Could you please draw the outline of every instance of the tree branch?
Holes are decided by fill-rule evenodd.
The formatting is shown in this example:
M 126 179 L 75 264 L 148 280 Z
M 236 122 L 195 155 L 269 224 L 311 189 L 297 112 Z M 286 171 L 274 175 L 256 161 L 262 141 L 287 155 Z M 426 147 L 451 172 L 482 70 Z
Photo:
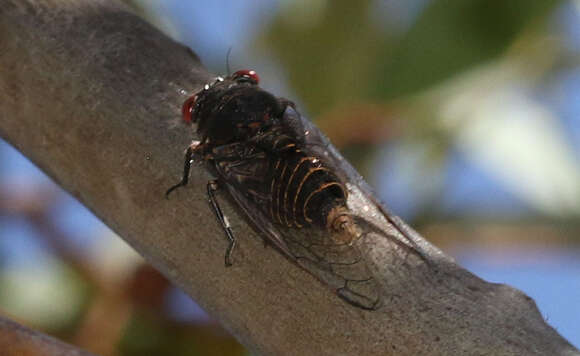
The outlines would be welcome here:
M 194 169 L 189 186 L 166 202 L 163 192 L 179 179 L 183 150 L 191 139 L 189 131 L 177 126 L 181 102 L 212 77 L 190 53 L 112 0 L 0 0 L 0 134 L 88 207 L 158 269 L 190 295 L 250 349 L 260 354 L 289 354 L 312 355 L 335 354 L 481 354 L 572 355 L 578 352 L 545 323 L 532 300 L 512 287 L 487 283 L 462 269 L 419 236 L 413 237 L 433 262 L 428 264 L 387 240 L 370 236 L 361 247 L 383 288 L 384 307 L 376 311 L 364 311 L 343 302 L 327 288 L 271 248 L 266 248 L 235 207 L 224 206 L 239 240 L 233 267 L 226 269 L 222 261 L 227 242 L 206 201 L 205 190 L 208 174 L 201 169 Z M 388 235 L 401 237 L 389 224 L 364 209 L 367 191 L 354 185 L 351 204 L 356 213 L 372 221 Z
M 94 354 L 84 351 L 43 334 L 29 329 L 10 320 L 0 317 L 0 345 L 1 355 L 6 356 L 20 356 L 24 355 L 33 356 L 90 356 Z

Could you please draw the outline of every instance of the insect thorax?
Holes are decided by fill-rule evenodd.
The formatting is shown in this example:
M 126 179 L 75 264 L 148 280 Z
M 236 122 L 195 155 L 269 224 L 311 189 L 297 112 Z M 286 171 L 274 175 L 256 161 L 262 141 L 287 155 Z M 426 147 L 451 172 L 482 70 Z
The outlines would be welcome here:
M 215 84 L 199 93 L 193 116 L 199 119 L 197 132 L 203 141 L 211 142 L 214 146 L 244 141 L 254 136 L 260 132 L 266 131 L 276 123 L 282 115 L 284 109 L 276 97 L 255 85 L 248 83 L 232 83 L 226 80 Z

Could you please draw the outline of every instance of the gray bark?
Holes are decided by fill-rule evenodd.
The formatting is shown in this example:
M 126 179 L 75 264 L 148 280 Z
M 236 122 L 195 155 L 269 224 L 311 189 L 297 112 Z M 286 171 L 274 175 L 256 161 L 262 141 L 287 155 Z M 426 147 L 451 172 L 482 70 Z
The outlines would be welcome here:
M 406 355 L 578 355 L 578 351 L 546 324 L 531 298 L 509 286 L 487 283 L 461 268 L 418 235 L 413 236 L 432 262 L 428 264 L 389 240 L 369 236 L 360 245 L 382 288 L 384 306 L 376 311 L 364 311 L 341 301 L 332 291 L 271 248 L 266 247 L 235 206 L 222 202 L 240 242 L 231 268 L 224 268 L 225 237 L 206 201 L 205 185 L 210 176 L 200 167 L 193 170 L 189 186 L 165 201 L 164 191 L 180 178 L 183 151 L 192 135 L 179 124 L 181 102 L 213 77 L 188 51 L 112 0 L 0 0 L 0 134 L 90 209 L 172 281 L 192 297 L 256 354 L 335 355 L 357 354 Z M 363 211 L 365 192 L 354 185 L 351 205 L 357 214 L 374 222 L 389 236 L 401 238 L 387 222 L 377 218 L 373 207 Z

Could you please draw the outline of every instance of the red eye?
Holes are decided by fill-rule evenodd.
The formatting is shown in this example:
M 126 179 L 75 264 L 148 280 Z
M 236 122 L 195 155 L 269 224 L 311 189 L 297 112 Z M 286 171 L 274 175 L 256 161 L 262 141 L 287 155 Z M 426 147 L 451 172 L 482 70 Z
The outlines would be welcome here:
M 235 72 L 231 77 L 235 80 L 243 79 L 242 80 L 248 81 L 255 85 L 259 84 L 259 77 L 257 73 L 253 70 L 249 70 L 245 69 L 244 70 L 240 70 Z
M 196 95 L 189 97 L 183 104 L 182 109 L 182 118 L 187 124 L 191 124 L 192 120 L 192 113 L 197 97 Z

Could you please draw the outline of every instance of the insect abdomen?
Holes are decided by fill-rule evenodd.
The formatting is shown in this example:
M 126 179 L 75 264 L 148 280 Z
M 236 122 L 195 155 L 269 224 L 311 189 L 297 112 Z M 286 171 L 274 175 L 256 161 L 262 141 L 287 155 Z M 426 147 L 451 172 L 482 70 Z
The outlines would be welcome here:
M 343 185 L 333 173 L 322 165 L 319 159 L 295 152 L 294 154 L 276 160 L 272 167 L 272 177 L 270 191 L 270 213 L 273 221 L 278 224 L 290 227 L 300 227 L 312 225 L 317 225 L 321 227 L 326 227 L 329 214 L 333 208 L 345 204 L 346 198 L 346 192 Z

